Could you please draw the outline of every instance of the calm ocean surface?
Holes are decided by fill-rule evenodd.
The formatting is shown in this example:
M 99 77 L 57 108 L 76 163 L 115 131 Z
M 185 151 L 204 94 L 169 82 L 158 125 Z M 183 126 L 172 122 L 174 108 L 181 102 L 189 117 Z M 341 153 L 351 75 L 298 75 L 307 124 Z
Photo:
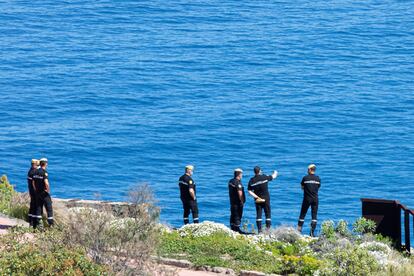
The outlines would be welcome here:
M 309 163 L 316 162 L 322 181 L 320 196 L 320 219 L 354 219 L 361 215 L 360 197 L 396 199 L 414 208 L 414 1 L 408 1 L 217 1 L 0 1 L 0 174 L 6 173 L 19 191 L 26 191 L 26 174 L 32 157 L 48 157 L 52 192 L 54 197 L 95 199 L 98 193 L 103 200 L 124 200 L 129 186 L 145 182 L 153 187 L 162 210 L 161 220 L 179 226 L 182 216 L 177 181 L 187 163 L 196 165 L 194 178 L 197 184 L 201 219 L 229 223 L 227 182 L 236 166 L 245 169 L 245 186 L 256 164 L 268 173 L 277 168 L 281 176 L 270 184 L 274 224 L 296 224 L 302 197 L 299 183 Z M 245 217 L 253 223 L 255 216 L 253 202 L 249 197 Z

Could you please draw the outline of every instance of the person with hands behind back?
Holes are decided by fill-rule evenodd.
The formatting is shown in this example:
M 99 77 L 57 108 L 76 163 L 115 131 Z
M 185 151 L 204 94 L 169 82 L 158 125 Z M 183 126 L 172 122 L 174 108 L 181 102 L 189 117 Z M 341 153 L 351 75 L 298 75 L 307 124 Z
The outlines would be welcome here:
M 244 188 L 241 181 L 243 174 L 243 170 L 239 168 L 234 170 L 234 178 L 231 179 L 228 184 L 229 191 L 230 205 L 231 216 L 230 217 L 230 222 L 231 230 L 238 232 L 242 234 L 246 234 L 240 229 L 241 223 L 243 212 L 243 207 L 246 200 L 245 195 Z
M 189 224 L 189 217 L 191 211 L 194 223 L 199 223 L 198 210 L 198 206 L 196 196 L 196 189 L 194 181 L 192 177 L 194 169 L 194 166 L 188 164 L 185 168 L 185 174 L 180 177 L 179 181 L 180 193 L 180 197 L 183 204 L 183 216 L 184 224 Z

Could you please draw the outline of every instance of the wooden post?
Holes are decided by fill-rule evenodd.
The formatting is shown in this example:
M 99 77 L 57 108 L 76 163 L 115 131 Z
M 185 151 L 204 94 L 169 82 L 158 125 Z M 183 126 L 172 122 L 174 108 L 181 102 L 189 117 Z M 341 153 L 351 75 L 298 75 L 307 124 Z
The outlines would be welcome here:
M 410 211 L 406 209 L 404 211 L 404 219 L 405 237 L 405 245 L 407 252 L 411 253 L 410 252 L 410 247 L 411 249 L 410 240 Z

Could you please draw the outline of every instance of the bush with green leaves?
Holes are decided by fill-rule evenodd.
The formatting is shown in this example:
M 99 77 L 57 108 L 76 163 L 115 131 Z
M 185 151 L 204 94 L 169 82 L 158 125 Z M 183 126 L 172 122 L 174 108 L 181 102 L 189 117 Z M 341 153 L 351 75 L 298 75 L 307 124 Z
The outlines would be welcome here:
M 324 221 L 321 226 L 321 234 L 325 237 L 329 239 L 329 238 L 333 238 L 335 235 L 335 225 L 333 221 L 329 220 L 328 221 Z
M 283 268 L 281 273 L 284 275 L 292 274 L 294 273 L 300 275 L 312 275 L 322 266 L 323 262 L 323 261 L 316 259 L 315 257 L 306 255 L 302 256 L 293 256 L 283 255 L 282 260 Z
M 197 266 L 218 266 L 230 268 L 236 271 L 245 270 L 254 270 L 269 273 L 285 274 L 294 273 L 301 275 L 310 275 L 314 272 L 319 269 L 323 261 L 317 259 L 310 251 L 309 242 L 302 238 L 292 237 L 290 229 L 286 232 L 286 227 L 282 227 L 279 231 L 271 232 L 276 235 L 269 234 L 257 236 L 232 235 L 225 231 L 220 231 L 219 225 L 214 225 L 211 231 L 203 231 L 209 234 L 200 235 L 198 230 L 209 227 L 213 224 L 202 222 L 201 226 L 187 227 L 182 227 L 186 230 L 186 235 L 182 235 L 182 230 L 165 231 L 162 236 L 158 252 L 160 256 L 165 257 L 189 260 Z M 276 239 L 276 236 L 283 239 L 287 238 L 292 243 Z M 194 230 L 194 235 L 187 231 L 191 229 Z
M 319 275 L 336 275 L 340 276 L 357 275 L 355 276 L 375 275 L 380 272 L 381 267 L 379 265 L 376 260 L 366 249 L 355 246 L 349 246 L 346 248 L 338 248 L 329 254 L 327 254 L 324 256 L 328 263 L 329 264 L 318 272 Z
M 347 237 L 351 235 L 351 234 L 349 230 L 347 221 L 343 220 L 340 220 L 337 224 L 335 229 L 336 233 L 340 234 L 342 236 Z
M 353 230 L 355 233 L 362 234 L 374 233 L 376 229 L 376 223 L 373 221 L 362 217 L 355 221 L 355 222 L 353 225 Z
M 7 176 L 3 175 L 0 179 L 0 212 L 13 217 L 25 220 L 27 219 L 29 210 L 29 199 L 27 194 L 22 194 L 15 191 L 13 186 L 9 182 Z
M 0 212 L 4 213 L 8 213 L 9 209 L 10 211 L 12 197 L 15 192 L 13 186 L 10 184 L 6 175 L 4 175 L 0 177 Z
M 0 237 L 0 246 L 2 249 L 0 252 L 0 275 L 75 275 L 104 275 L 108 274 L 105 266 L 95 264 L 87 255 L 85 251 L 76 246 L 70 247 L 65 244 L 61 231 L 55 230 L 44 232 L 36 232 L 33 234 L 31 229 L 18 228 L 9 230 L 7 234 Z

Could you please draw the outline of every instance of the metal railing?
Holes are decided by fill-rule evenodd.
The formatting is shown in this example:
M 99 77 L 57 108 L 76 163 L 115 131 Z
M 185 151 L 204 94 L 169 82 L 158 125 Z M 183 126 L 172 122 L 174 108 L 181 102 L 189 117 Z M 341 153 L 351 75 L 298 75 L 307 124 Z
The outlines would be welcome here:
M 399 204 L 399 208 L 403 211 L 404 211 L 404 226 L 405 244 L 405 250 L 409 253 L 411 253 L 411 249 L 410 230 L 410 215 L 412 215 L 413 217 L 413 229 L 414 231 L 414 211 L 410 209 L 408 209 L 405 205 L 401 204 Z
M 404 251 L 411 253 L 411 245 L 410 216 L 413 216 L 413 231 L 414 229 L 414 210 L 409 209 L 398 201 L 394 200 L 375 199 L 367 198 L 361 198 L 362 204 L 362 213 L 363 217 L 375 221 L 377 226 L 376 232 L 392 239 L 397 247 Z M 404 214 L 404 230 L 402 228 L 402 219 L 401 214 L 403 210 Z M 402 231 L 404 231 L 404 236 L 405 244 L 402 244 Z

